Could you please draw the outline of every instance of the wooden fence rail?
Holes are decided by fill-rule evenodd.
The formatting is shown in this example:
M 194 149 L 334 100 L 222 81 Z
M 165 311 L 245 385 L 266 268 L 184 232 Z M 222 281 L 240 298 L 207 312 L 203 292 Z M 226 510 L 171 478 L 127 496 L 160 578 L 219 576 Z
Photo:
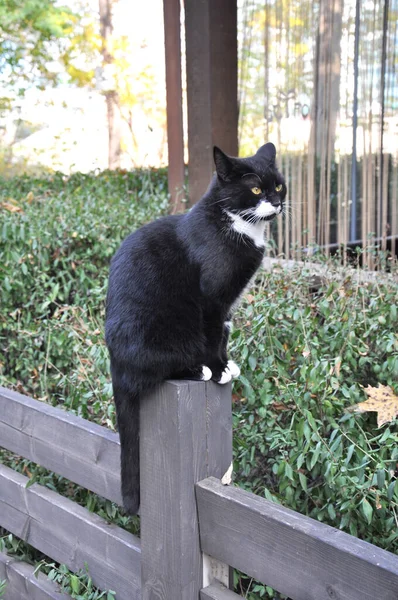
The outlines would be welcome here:
M 56 561 L 65 564 L 73 571 L 81 570 L 87 562 L 94 584 L 103 589 L 116 590 L 118 600 L 139 600 L 141 596 L 141 558 L 140 539 L 113 525 L 70 500 L 38 484 L 34 484 L 27 488 L 28 478 L 0 464 L 0 525 Z M 0 388 L 0 446 L 27 458 L 109 499 L 120 503 L 119 436 L 105 428 L 89 422 L 74 415 L 4 388 Z M 19 588 L 34 580 L 15 576 L 13 572 L 5 598 L 18 598 Z M 40 590 L 43 579 L 35 580 L 35 590 Z M 38 598 L 46 598 L 47 589 L 43 589 L 41 597 L 38 591 Z
M 0 463 L 0 526 L 76 572 L 87 563 L 93 582 L 101 589 L 114 589 L 118 600 L 232 600 L 240 597 L 229 589 L 231 565 L 296 600 L 398 600 L 398 557 L 358 539 L 235 487 L 222 485 L 220 481 L 232 461 L 231 387 L 199 382 L 169 381 L 142 402 L 140 417 L 141 487 L 141 540 L 108 522 L 67 498 L 36 483 L 27 487 L 28 478 Z M 118 435 L 59 409 L 0 387 L 0 446 L 29 459 L 115 502 L 120 503 L 119 444 Z M 51 600 L 67 598 L 44 576 L 34 577 L 32 567 L 0 553 L 0 578 L 9 582 L 4 600 Z
M 197 484 L 196 489 L 199 515 L 201 544 L 203 551 L 218 558 L 258 580 L 266 583 L 294 600 L 322 599 L 355 600 L 392 600 L 398 598 L 398 557 L 393 554 L 322 523 L 238 488 L 222 485 L 216 478 L 209 478 Z
M 70 596 L 57 591 L 53 583 L 43 574 L 39 572 L 38 576 L 34 575 L 32 567 L 26 563 L 0 552 L 0 580 L 4 580 L 8 581 L 7 600 L 69 600 Z
M 119 436 L 106 428 L 78 417 L 72 414 L 4 388 L 0 388 L 0 445 L 46 468 L 59 474 L 89 490 L 121 505 L 119 455 L 120 451 Z

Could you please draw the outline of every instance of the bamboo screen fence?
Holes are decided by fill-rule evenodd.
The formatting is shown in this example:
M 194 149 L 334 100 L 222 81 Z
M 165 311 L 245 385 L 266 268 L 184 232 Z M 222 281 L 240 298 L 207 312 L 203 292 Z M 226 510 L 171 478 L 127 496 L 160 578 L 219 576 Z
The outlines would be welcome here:
M 397 254 L 398 247 L 398 105 L 397 46 L 398 0 L 239 0 L 239 139 L 241 156 L 254 151 L 266 139 L 275 142 L 279 153 L 279 165 L 288 182 L 287 218 L 278 223 L 274 236 L 276 251 L 295 258 L 301 257 L 303 249 L 318 245 L 325 247 L 327 253 L 333 248 L 349 245 L 354 248 L 362 240 L 367 248 L 364 260 L 369 267 L 373 265 L 375 247 Z

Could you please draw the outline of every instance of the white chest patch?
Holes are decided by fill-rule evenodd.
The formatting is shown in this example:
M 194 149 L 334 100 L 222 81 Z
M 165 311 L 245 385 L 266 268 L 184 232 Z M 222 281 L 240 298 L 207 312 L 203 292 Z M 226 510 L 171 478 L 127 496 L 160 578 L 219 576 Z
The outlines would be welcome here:
M 264 234 L 266 222 L 262 221 L 255 223 L 251 223 L 243 219 L 243 218 L 236 214 L 226 211 L 232 222 L 231 226 L 237 233 L 245 235 L 251 238 L 254 243 L 257 247 L 262 247 L 265 245 L 264 238 Z

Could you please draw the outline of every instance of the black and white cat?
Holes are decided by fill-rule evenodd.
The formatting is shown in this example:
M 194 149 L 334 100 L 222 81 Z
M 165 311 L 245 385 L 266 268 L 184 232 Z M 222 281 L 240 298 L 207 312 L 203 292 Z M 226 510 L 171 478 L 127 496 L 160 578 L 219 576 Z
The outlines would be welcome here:
M 139 510 L 139 400 L 164 380 L 172 378 L 185 378 L 226 383 L 239 374 L 239 368 L 227 358 L 227 346 L 232 308 L 260 265 L 264 254 L 264 230 L 267 222 L 281 213 L 286 193 L 285 183 L 275 164 L 276 149 L 273 144 L 267 143 L 252 157 L 242 159 L 229 157 L 215 146 L 214 151 L 216 173 L 202 199 L 187 214 L 163 217 L 140 228 L 124 240 L 111 263 L 106 309 L 106 341 L 110 355 L 112 380 L 121 444 L 121 476 L 124 507 L 132 515 Z

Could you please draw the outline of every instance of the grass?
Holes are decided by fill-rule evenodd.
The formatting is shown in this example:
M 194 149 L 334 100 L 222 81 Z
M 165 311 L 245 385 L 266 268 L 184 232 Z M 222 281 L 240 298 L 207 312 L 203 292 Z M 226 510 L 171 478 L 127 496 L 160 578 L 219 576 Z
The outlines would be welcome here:
M 396 420 L 378 429 L 374 413 L 356 414 L 350 410 L 355 403 L 365 400 L 363 386 L 385 384 L 398 393 L 397 283 L 381 280 L 359 284 L 350 270 L 338 278 L 333 265 L 314 288 L 311 269 L 305 265 L 290 271 L 278 268 L 260 274 L 236 313 L 230 348 L 243 373 L 234 386 L 234 459 L 235 479 L 242 487 L 398 554 L 398 429 Z M 132 173 L 105 172 L 97 175 L 51 176 L 43 178 L 20 177 L 1 181 L 0 282 L 2 289 L 2 312 L 0 316 L 0 383 L 114 429 L 115 417 L 103 331 L 104 305 L 109 260 L 124 237 L 135 228 L 167 211 L 167 184 L 165 171 L 139 171 Z M 3 461 L 134 533 L 139 530 L 138 520 L 127 518 L 116 506 L 25 460 L 3 451 Z M 236 586 L 251 600 L 260 597 L 278 598 L 271 590 L 236 573 Z M 34 561 L 39 558 L 22 543 L 4 534 L 3 546 Z M 73 593 L 72 575 L 50 561 L 40 567 L 62 580 Z M 89 575 L 78 574 L 80 598 L 91 599 L 97 590 L 88 591 Z

